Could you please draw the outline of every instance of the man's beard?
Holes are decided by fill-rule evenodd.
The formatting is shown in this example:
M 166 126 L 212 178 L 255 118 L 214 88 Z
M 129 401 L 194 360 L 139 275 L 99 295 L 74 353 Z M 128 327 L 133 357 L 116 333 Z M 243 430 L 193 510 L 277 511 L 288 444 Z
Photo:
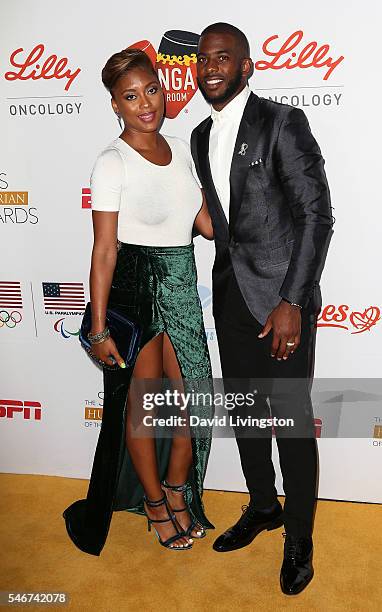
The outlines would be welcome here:
M 217 97 L 209 97 L 208 93 L 204 91 L 199 79 L 197 79 L 198 85 L 201 92 L 204 98 L 209 104 L 216 103 L 220 104 L 225 102 L 229 99 L 232 98 L 242 83 L 242 74 L 240 69 L 238 69 L 234 76 L 228 83 L 225 92 L 221 96 Z

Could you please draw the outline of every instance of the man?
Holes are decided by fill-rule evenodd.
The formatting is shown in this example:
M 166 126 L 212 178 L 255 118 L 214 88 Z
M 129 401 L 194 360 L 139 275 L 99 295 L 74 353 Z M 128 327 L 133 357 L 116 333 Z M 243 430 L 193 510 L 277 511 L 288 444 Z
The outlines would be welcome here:
M 268 393 L 272 416 L 295 416 L 302 428 L 293 438 L 276 429 L 277 442 L 285 494 L 284 511 L 277 499 L 274 470 L 271 458 L 271 434 L 255 436 L 241 428 L 235 431 L 242 466 L 250 496 L 250 502 L 239 521 L 214 541 L 214 550 L 225 553 L 248 545 L 258 533 L 285 525 L 284 559 L 280 575 L 281 589 L 291 595 L 301 592 L 313 577 L 312 554 L 312 530 L 317 478 L 317 449 L 313 431 L 310 392 L 313 371 L 316 319 L 321 307 L 320 278 L 332 232 L 333 220 L 323 158 L 302 110 L 260 98 L 249 90 L 248 79 L 253 71 L 248 41 L 242 32 L 230 24 L 218 23 L 209 26 L 202 32 L 198 47 L 198 85 L 205 99 L 212 105 L 211 116 L 194 129 L 191 138 L 192 154 L 199 177 L 205 192 L 213 224 L 216 252 L 212 274 L 213 286 L 213 308 L 223 376 L 228 385 L 233 379 L 285 381 L 299 381 L 295 386 L 278 385 L 279 394 Z M 256 406 L 238 409 L 240 414 L 265 415 L 269 409 L 266 399 L 266 388 L 261 386 Z

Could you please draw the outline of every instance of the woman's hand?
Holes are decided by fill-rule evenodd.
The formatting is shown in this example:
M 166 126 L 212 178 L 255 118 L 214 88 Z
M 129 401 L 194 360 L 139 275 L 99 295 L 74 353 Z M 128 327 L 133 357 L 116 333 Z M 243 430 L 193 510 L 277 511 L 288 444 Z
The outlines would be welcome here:
M 108 365 L 115 365 L 110 356 L 112 356 L 121 368 L 125 368 L 126 365 L 123 359 L 120 355 L 118 351 L 115 343 L 110 335 L 107 339 L 102 342 L 95 344 L 91 345 L 91 352 L 99 359 Z
M 212 223 L 210 215 L 208 211 L 205 195 L 203 189 L 202 192 L 203 200 L 201 208 L 195 219 L 194 223 L 193 232 L 193 236 L 200 234 L 205 238 L 212 241 L 214 237 Z

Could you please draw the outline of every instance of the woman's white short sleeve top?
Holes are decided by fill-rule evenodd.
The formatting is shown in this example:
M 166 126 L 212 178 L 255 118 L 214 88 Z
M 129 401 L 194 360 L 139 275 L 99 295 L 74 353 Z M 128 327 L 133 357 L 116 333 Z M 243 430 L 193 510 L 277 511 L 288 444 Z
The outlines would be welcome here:
M 195 218 L 202 205 L 202 195 L 194 167 L 189 147 L 186 142 L 179 138 L 165 135 L 165 138 L 171 148 L 172 156 L 171 162 L 165 166 L 159 166 L 149 161 L 119 137 L 113 141 L 100 153 L 92 169 L 90 185 L 91 189 L 92 209 L 98 211 L 119 211 L 118 220 L 118 238 L 121 242 L 151 246 L 180 246 L 192 243 L 192 229 Z

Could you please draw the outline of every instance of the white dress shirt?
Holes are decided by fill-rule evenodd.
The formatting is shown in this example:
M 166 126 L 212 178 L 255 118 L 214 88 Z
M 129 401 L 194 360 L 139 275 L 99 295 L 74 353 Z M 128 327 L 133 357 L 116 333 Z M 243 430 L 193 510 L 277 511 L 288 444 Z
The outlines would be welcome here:
M 216 190 L 226 216 L 227 222 L 229 221 L 230 187 L 230 172 L 234 148 L 240 124 L 246 103 L 251 92 L 248 86 L 245 86 L 241 92 L 220 111 L 217 111 L 211 106 L 211 116 L 213 123 L 210 130 L 209 147 L 209 159 L 212 177 Z

